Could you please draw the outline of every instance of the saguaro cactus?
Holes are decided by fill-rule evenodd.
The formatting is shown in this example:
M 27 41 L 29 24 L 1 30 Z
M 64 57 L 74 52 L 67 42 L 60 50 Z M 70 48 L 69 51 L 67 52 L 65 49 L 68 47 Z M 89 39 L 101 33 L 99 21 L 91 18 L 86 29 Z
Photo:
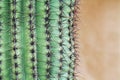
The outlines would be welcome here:
M 75 57 L 74 44 L 72 31 L 73 29 L 73 18 L 74 4 L 75 0 L 0 0 L 0 80 L 74 80 L 74 65 Z

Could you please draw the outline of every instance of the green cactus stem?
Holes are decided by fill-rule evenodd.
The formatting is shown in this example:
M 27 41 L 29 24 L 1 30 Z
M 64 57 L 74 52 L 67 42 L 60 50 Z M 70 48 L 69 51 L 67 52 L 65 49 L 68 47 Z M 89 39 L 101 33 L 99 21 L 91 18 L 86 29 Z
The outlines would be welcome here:
M 33 0 L 22 0 L 21 3 L 21 9 L 20 13 L 21 13 L 20 17 L 21 15 L 20 20 L 20 27 L 21 25 L 20 30 L 20 34 L 21 38 L 20 40 L 21 44 L 20 42 L 21 46 L 21 55 L 22 59 L 21 57 L 22 67 L 22 73 L 23 75 L 22 80 L 34 80 L 34 79 L 36 80 L 37 77 L 36 66 L 37 68 L 36 64 L 37 66 L 36 53 L 36 48 L 35 44 L 31 44 L 34 43 L 35 43 L 35 32 L 34 17 L 34 13 L 35 9 L 34 7 L 35 1 Z
M 10 2 L 10 0 L 2 1 L 4 0 L 0 1 L 0 80 L 10 80 L 12 77 L 12 73 L 13 75 L 12 70 L 12 66 L 11 68 L 12 64 L 11 57 L 12 54 L 11 53 L 12 47 L 11 40 L 12 42 L 11 37 L 12 39 L 11 32 L 11 27 L 10 20 L 11 22 L 10 17 L 10 4 L 7 2 Z
M 0 80 L 74 80 L 74 68 L 75 54 L 74 49 L 73 32 L 72 34 L 73 26 L 73 16 L 74 4 L 75 0 L 0 0 Z
M 39 80 L 47 80 L 47 76 L 49 72 L 47 72 L 47 70 L 49 66 L 47 63 L 49 60 L 49 53 L 50 55 L 49 51 L 51 51 L 46 47 L 49 46 L 49 34 L 47 34 L 48 32 L 48 28 L 47 24 L 48 26 L 48 21 L 45 19 L 47 19 L 49 14 L 47 13 L 48 11 L 48 0 L 38 0 L 40 1 L 36 1 L 35 6 L 36 11 L 35 12 L 36 16 L 35 17 L 36 33 L 36 39 L 37 53 L 37 62 L 38 60 L 37 65 L 38 79 Z

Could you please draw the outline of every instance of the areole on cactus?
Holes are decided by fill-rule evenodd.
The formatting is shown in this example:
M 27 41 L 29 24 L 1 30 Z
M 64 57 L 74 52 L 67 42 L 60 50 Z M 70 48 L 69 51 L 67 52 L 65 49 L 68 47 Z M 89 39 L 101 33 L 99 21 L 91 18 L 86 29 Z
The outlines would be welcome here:
M 73 20 L 74 12 L 73 14 L 75 0 L 0 0 L 0 80 L 74 80 L 74 71 L 75 53 L 74 46 L 73 31 L 72 33 L 73 27 Z

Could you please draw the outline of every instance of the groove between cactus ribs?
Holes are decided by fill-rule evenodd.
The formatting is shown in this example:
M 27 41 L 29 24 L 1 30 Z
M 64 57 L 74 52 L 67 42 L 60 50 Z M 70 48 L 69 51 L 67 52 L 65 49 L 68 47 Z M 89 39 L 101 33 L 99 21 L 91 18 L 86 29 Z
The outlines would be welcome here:
M 11 29 L 10 25 L 11 27 L 10 20 L 10 15 L 9 17 L 10 13 L 10 9 L 9 5 L 10 7 L 9 1 L 10 3 L 10 0 L 6 0 L 6 1 L 1 0 L 0 3 L 0 9 L 1 9 L 0 13 L 0 17 L 1 21 L 0 19 L 1 25 L 0 27 L 1 31 L 0 33 L 1 37 L 0 42 L 1 40 L 0 44 L 1 43 L 0 51 L 1 55 L 0 60 L 0 66 L 1 70 L 0 74 L 1 72 L 0 76 L 0 80 L 8 80 L 12 78 L 12 69 L 11 65 L 12 67 L 11 58 L 11 47 L 12 49 L 11 42 Z
M 3 61 L 2 56 L 3 58 L 2 54 L 3 54 L 1 50 L 2 48 L 2 21 L 0 21 L 0 79 L 2 79 L 2 63 Z M 2 1 L 1 3 L 0 1 L 0 7 L 3 7 L 2 4 L 1 6 Z M 1 12 L 3 12 L 3 8 L 1 10 Z M 0 12 L 0 16 L 2 15 Z M 1 19 L 3 17 L 0 18 Z
M 2 21 L 0 21 L 0 80 L 2 77 L 2 66 L 1 68 L 2 64 L 2 54 L 1 50 L 2 42 L 1 44 L 2 39 L 1 41 L 2 38 L 1 37 L 2 27 L 2 23 L 1 25 Z M 1 7 L 1 6 L 0 5 L 0 7 Z M 1 14 L 0 13 L 0 15 L 1 15 Z

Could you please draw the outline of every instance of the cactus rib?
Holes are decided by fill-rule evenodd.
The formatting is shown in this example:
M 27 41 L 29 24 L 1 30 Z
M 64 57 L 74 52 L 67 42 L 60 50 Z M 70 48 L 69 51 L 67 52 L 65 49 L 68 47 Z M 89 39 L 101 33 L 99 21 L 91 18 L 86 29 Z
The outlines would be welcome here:
M 74 46 L 73 31 L 73 16 L 74 4 L 75 0 L 0 0 L 0 80 L 74 80 L 74 65 L 75 57 Z
M 22 73 L 23 75 L 22 80 L 34 80 L 34 72 L 32 71 L 35 71 L 31 68 L 34 66 L 34 62 L 36 64 L 35 56 L 36 57 L 35 55 L 34 57 L 35 52 L 36 52 L 34 48 L 34 45 L 29 44 L 33 41 L 31 40 L 34 40 L 34 34 L 32 34 L 32 30 L 34 30 L 33 21 L 32 19 L 31 21 L 31 17 L 33 18 L 31 11 L 32 11 L 31 8 L 33 7 L 33 3 L 32 5 L 30 0 L 22 0 L 21 3 L 22 7 L 21 5 L 21 12 L 19 12 L 23 14 L 20 15 L 20 27 L 21 25 L 20 30 L 21 35 L 20 33 L 21 39 L 20 37 L 21 47 L 21 54 L 22 58 L 21 60 L 23 64 L 22 65 Z M 25 45 L 27 46 L 24 46 Z
M 1 10 L 0 13 L 0 17 L 1 21 L 0 19 L 1 25 L 0 27 L 1 31 L 0 33 L 1 37 L 1 41 L 0 39 L 1 43 L 0 52 L 1 53 L 0 62 L 1 66 L 0 64 L 1 72 L 0 79 L 3 80 L 7 80 L 12 79 L 12 75 L 11 77 L 12 73 L 12 69 L 11 71 L 12 67 L 10 66 L 12 66 L 11 59 L 11 46 L 12 48 L 11 43 L 11 29 L 10 24 L 11 26 L 10 21 L 10 15 L 9 17 L 10 13 L 10 9 L 9 5 L 10 7 L 9 1 L 10 3 L 10 0 L 6 0 L 6 1 L 1 0 L 0 2 L 0 6 Z
M 50 0 L 50 10 L 49 21 L 49 25 L 50 39 L 50 49 L 51 53 L 50 66 L 50 75 L 49 73 L 50 77 L 49 79 L 52 80 L 58 80 L 58 78 L 59 80 L 58 75 L 60 71 L 59 67 L 61 66 L 60 58 L 61 58 L 60 52 L 62 48 L 61 49 L 60 43 L 62 42 L 61 38 L 60 34 L 61 36 L 61 32 L 59 32 L 60 26 L 58 23 L 59 22 L 59 18 L 60 10 L 59 9 L 60 5 L 60 1 L 58 0 Z
M 12 31 L 11 29 L 12 33 L 12 63 L 13 67 L 12 65 L 13 75 L 13 79 L 18 80 L 19 78 L 20 80 L 22 76 L 21 71 L 22 73 L 21 66 L 21 60 L 20 45 L 20 40 L 19 42 L 20 36 L 20 32 L 19 34 L 20 30 L 19 32 L 20 26 L 19 20 L 20 14 L 17 12 L 20 12 L 20 1 L 16 0 L 11 0 L 11 25 Z
M 46 13 L 46 12 L 48 8 L 46 4 L 47 4 L 48 0 L 39 0 L 41 1 L 37 1 L 35 4 L 36 13 L 35 11 L 36 16 L 35 20 L 36 24 L 35 22 L 36 28 L 36 41 L 37 45 L 36 43 L 37 49 L 37 58 L 38 64 L 37 65 L 38 79 L 41 80 L 47 80 L 46 75 L 47 77 L 48 72 L 47 74 L 48 63 L 47 65 L 47 58 L 48 60 L 47 54 L 49 54 L 49 49 L 47 49 L 47 46 L 49 46 L 49 41 L 48 43 L 47 39 L 49 36 L 47 33 L 46 35 L 47 31 L 47 26 L 46 26 L 48 22 L 47 23 L 46 19 L 48 16 Z
M 60 7 L 61 11 L 61 18 L 60 16 L 61 20 L 61 25 L 62 31 L 61 29 L 62 33 L 62 49 L 63 47 L 62 52 L 62 57 L 63 55 L 62 59 L 61 74 L 60 72 L 61 77 L 58 79 L 63 80 L 69 80 L 67 79 L 72 80 L 73 80 L 73 67 L 72 69 L 71 64 L 74 60 L 73 61 L 71 56 L 75 53 L 73 53 L 72 48 L 73 45 L 71 45 L 72 43 L 71 42 L 71 38 L 72 34 L 71 36 L 71 30 L 70 30 L 72 26 L 71 27 L 72 21 L 73 16 L 71 14 L 72 12 L 71 7 L 72 1 L 70 0 L 61 0 L 61 9 Z

